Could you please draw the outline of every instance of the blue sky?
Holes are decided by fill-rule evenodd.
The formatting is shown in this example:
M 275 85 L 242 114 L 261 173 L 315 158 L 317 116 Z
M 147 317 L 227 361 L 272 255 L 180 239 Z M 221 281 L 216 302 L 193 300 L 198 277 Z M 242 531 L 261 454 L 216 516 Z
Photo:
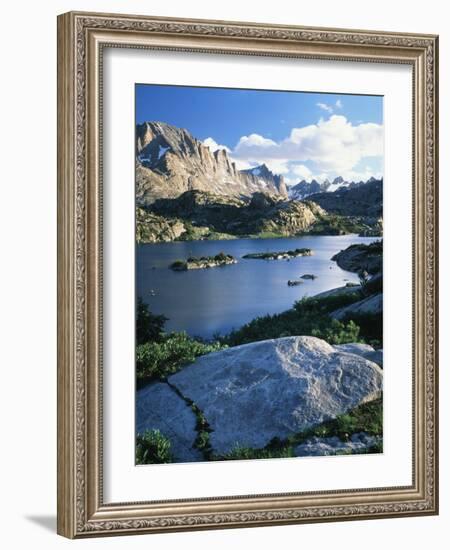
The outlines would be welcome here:
M 382 151 L 383 131 L 383 98 L 379 96 L 362 96 L 354 95 L 191 87 L 138 84 L 136 88 L 136 122 L 161 121 L 185 128 L 213 149 L 222 145 L 241 169 L 265 162 L 273 171 L 284 174 L 290 184 L 302 179 L 310 180 L 314 177 L 321 179 L 343 175 L 352 179 L 382 175 L 383 161 Z

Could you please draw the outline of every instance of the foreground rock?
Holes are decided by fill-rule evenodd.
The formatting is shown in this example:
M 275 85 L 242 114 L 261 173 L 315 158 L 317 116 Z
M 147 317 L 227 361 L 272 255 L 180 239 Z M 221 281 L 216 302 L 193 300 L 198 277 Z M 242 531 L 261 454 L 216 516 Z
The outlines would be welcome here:
M 185 462 L 198 461 L 202 459 L 202 455 L 193 445 L 197 436 L 196 427 L 196 418 L 192 410 L 180 396 L 166 383 L 156 383 L 147 386 L 137 392 L 136 405 L 136 433 L 142 433 L 146 430 L 158 430 L 171 441 L 171 452 L 175 462 Z
M 383 350 L 376 350 L 371 346 L 366 344 L 354 343 L 345 344 L 336 345 L 332 346 L 339 351 L 355 354 L 365 358 L 376 363 L 381 367 L 383 367 Z
M 324 341 L 314 337 L 296 336 L 253 343 L 232 348 L 200 357 L 191 365 L 169 378 L 169 382 L 179 390 L 183 396 L 192 400 L 204 414 L 212 430 L 210 441 L 214 454 L 228 454 L 236 445 L 255 448 L 263 448 L 275 437 L 282 439 L 333 418 L 363 403 L 380 397 L 382 389 L 382 371 L 376 364 L 356 355 L 339 351 Z
M 361 453 L 369 451 L 371 447 L 381 442 L 381 437 L 377 436 L 371 436 L 363 432 L 359 432 L 352 435 L 348 441 L 343 441 L 336 436 L 323 438 L 315 437 L 311 437 L 303 443 L 294 448 L 294 455 L 299 457 L 310 456 L 327 456 L 339 454 L 350 454 Z

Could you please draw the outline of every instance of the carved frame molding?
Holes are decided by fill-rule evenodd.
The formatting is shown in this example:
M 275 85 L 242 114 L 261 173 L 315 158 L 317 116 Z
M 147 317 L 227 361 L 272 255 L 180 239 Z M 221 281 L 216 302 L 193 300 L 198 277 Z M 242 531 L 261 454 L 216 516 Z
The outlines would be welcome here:
M 58 17 L 58 532 L 68 538 L 208 528 L 217 528 L 433 514 L 438 512 L 437 375 L 437 118 L 438 40 L 436 36 L 216 21 L 209 21 L 71 12 Z M 102 52 L 104 47 L 126 47 L 212 53 L 351 60 L 382 63 L 407 63 L 413 66 L 414 167 L 413 172 L 414 232 L 414 423 L 413 485 L 409 487 L 227 497 L 159 502 L 104 504 L 102 497 L 102 321 L 101 120 Z

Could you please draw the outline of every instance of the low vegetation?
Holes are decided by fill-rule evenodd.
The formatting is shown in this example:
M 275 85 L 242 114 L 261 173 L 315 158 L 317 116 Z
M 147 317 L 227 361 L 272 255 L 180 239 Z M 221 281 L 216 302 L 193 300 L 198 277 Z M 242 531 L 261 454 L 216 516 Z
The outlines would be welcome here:
M 368 315 L 359 315 L 345 321 L 339 321 L 330 317 L 331 312 L 362 299 L 360 293 L 356 292 L 351 294 L 346 294 L 317 298 L 304 298 L 296 302 L 293 308 L 279 314 L 258 317 L 225 336 L 216 336 L 215 340 L 207 342 L 191 337 L 184 332 L 164 333 L 164 324 L 167 319 L 162 315 L 156 315 L 150 312 L 146 304 L 139 300 L 137 305 L 136 336 L 137 343 L 136 354 L 136 374 L 139 387 L 157 380 L 163 380 L 194 361 L 197 357 L 229 347 L 269 339 L 299 335 L 314 336 L 322 339 L 331 344 L 342 344 L 352 342 L 368 343 L 377 347 L 382 346 L 382 324 L 378 316 Z
M 136 342 L 138 346 L 147 342 L 160 342 L 163 337 L 163 331 L 164 325 L 167 319 L 164 315 L 156 315 L 150 312 L 147 306 L 140 297 L 137 302 L 136 310 Z
M 136 438 L 136 465 L 169 463 L 173 461 L 173 458 L 171 452 L 171 444 L 169 439 L 158 430 L 147 430 L 142 434 L 138 434 Z
M 360 327 L 353 320 L 342 322 L 330 318 L 329 313 L 339 308 L 355 302 L 361 299 L 358 293 L 319 298 L 304 298 L 294 304 L 293 308 L 279 314 L 262 316 L 255 319 L 221 339 L 221 343 L 232 346 L 269 339 L 299 335 L 315 336 L 323 339 L 332 344 L 340 344 L 352 342 L 366 342 L 360 334 Z
M 338 215 L 329 214 L 326 216 L 322 216 L 315 224 L 310 227 L 308 232 L 313 235 L 342 235 L 356 233 L 354 234 L 359 234 L 367 229 L 367 227 L 364 223 L 361 218 L 348 216 L 346 217 Z
M 218 342 L 210 343 L 205 343 L 192 338 L 184 332 L 176 333 L 165 334 L 160 341 L 150 341 L 137 346 L 136 351 L 136 371 L 138 386 L 141 386 L 153 381 L 166 379 L 169 376 L 177 372 L 184 366 L 194 361 L 196 357 L 222 349 L 227 346 Z
M 261 340 L 301 334 L 320 337 L 332 344 L 368 341 L 360 335 L 361 325 L 370 327 L 370 319 L 360 319 L 358 325 L 354 320 L 344 323 L 330 318 L 329 313 L 361 299 L 359 292 L 318 298 L 305 298 L 295 303 L 292 309 L 277 315 L 260 317 L 228 335 L 213 342 L 205 342 L 191 338 L 185 333 L 164 333 L 165 316 L 152 314 L 140 299 L 137 305 L 137 341 L 136 358 L 138 387 L 157 380 L 166 380 L 168 376 L 194 361 L 196 357 L 228 347 Z M 204 460 L 235 460 L 265 458 L 294 457 L 294 448 L 311 437 L 329 437 L 336 436 L 346 442 L 353 433 L 362 432 L 378 436 L 382 436 L 382 400 L 377 400 L 360 406 L 316 427 L 293 435 L 284 440 L 275 438 L 262 449 L 253 449 L 238 445 L 230 452 L 222 456 L 214 455 L 210 443 L 211 429 L 205 416 L 195 403 L 181 395 L 195 415 L 197 436 L 193 446 L 202 453 Z M 155 464 L 172 462 L 170 440 L 157 430 L 150 430 L 136 436 L 136 464 Z M 362 452 L 382 452 L 381 442 Z
M 221 455 L 213 454 L 210 443 L 210 427 L 202 412 L 193 402 L 184 398 L 191 407 L 197 419 L 196 427 L 197 437 L 193 446 L 201 451 L 204 459 L 213 461 L 255 459 L 285 458 L 294 457 L 296 447 L 312 437 L 327 438 L 336 436 L 343 442 L 349 441 L 352 434 L 362 432 L 372 436 L 380 436 L 380 441 L 359 453 L 378 453 L 383 451 L 381 438 L 383 433 L 383 408 L 381 399 L 360 405 L 346 413 L 307 430 L 293 434 L 286 439 L 274 438 L 263 448 L 258 449 L 237 445 L 228 453 Z M 158 430 L 150 430 L 137 435 L 136 450 L 136 464 L 152 464 L 169 463 L 173 461 L 170 440 Z M 348 454 L 350 451 L 337 451 L 336 454 Z

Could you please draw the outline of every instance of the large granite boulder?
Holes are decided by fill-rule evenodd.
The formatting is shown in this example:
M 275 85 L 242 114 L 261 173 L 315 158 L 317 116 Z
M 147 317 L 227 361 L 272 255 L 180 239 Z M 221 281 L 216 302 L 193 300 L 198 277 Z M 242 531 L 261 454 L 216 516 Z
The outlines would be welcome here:
M 296 336 L 253 343 L 231 348 L 200 357 L 191 365 L 169 378 L 169 382 L 184 396 L 192 400 L 204 414 L 211 428 L 210 441 L 214 454 L 226 454 L 236 446 L 263 448 L 275 437 L 282 439 L 333 418 L 364 402 L 380 397 L 382 389 L 382 371 L 376 364 L 357 355 L 339 351 L 324 341 L 314 337 Z
M 142 433 L 146 430 L 158 430 L 171 441 L 171 453 L 175 462 L 187 462 L 198 461 L 202 459 L 202 455 L 193 445 L 197 436 L 196 427 L 196 418 L 190 406 L 166 383 L 153 383 L 137 391 L 136 406 L 136 433 Z

